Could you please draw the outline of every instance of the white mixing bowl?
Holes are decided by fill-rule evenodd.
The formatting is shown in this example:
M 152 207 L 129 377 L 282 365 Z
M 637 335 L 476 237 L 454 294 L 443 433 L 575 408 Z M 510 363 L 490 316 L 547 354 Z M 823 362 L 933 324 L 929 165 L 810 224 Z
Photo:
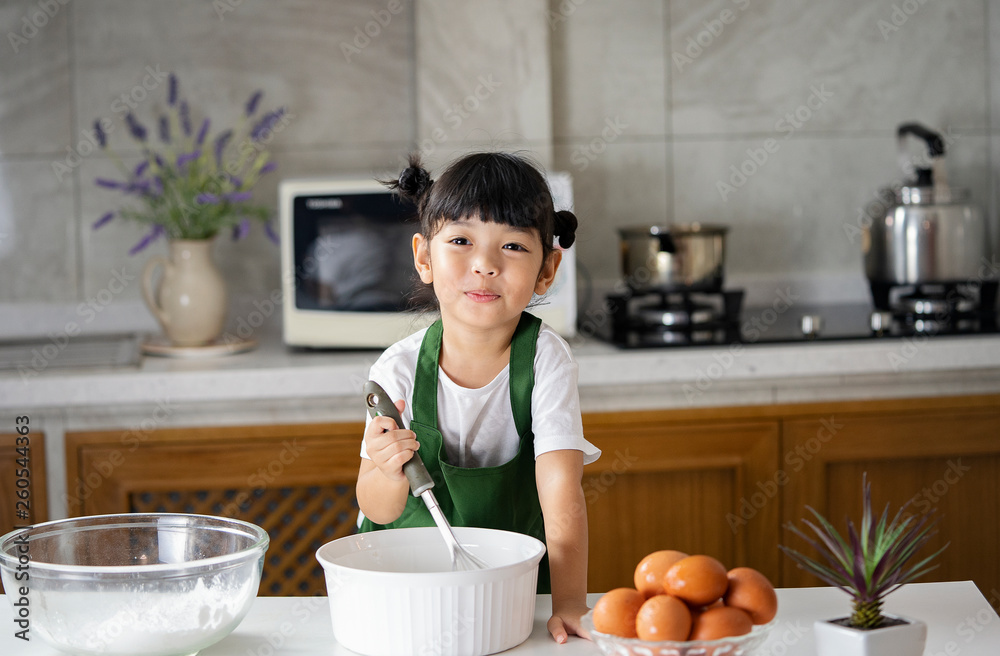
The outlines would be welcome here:
M 481 656 L 512 648 L 527 639 L 533 625 L 538 567 L 546 547 L 539 540 L 519 533 L 481 528 L 457 527 L 453 529 L 460 543 L 492 566 L 486 570 L 452 571 L 444 540 L 436 527 L 374 531 L 342 538 L 323 545 L 315 554 L 325 571 L 334 635 L 340 644 L 364 656 L 448 655 Z

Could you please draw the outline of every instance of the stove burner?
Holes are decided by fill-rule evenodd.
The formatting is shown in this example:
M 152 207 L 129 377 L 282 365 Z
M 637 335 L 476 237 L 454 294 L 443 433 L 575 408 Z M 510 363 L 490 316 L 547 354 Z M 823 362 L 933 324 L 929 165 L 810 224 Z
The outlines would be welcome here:
M 661 303 L 640 306 L 635 309 L 635 316 L 644 324 L 650 327 L 666 326 L 671 327 L 697 326 L 716 322 L 722 319 L 722 315 L 715 307 L 702 303 L 691 302 L 680 306 L 665 305 Z
M 612 316 L 612 341 L 624 347 L 641 347 L 670 345 L 725 344 L 739 341 L 739 321 L 743 297 L 743 290 L 729 291 L 673 290 L 632 291 L 622 294 L 612 294 L 607 297 L 609 310 Z

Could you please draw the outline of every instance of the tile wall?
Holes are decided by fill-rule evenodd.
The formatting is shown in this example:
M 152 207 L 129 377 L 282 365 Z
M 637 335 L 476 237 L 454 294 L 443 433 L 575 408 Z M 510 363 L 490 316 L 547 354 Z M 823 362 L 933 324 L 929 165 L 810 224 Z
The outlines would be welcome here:
M 126 308 L 141 303 L 137 275 L 146 257 L 126 255 L 143 230 L 119 222 L 94 233 L 89 225 L 118 201 L 116 194 L 94 187 L 93 178 L 114 173 L 113 162 L 84 143 L 85 131 L 97 117 L 114 121 L 113 144 L 129 162 L 120 97 L 127 95 L 139 116 L 152 117 L 166 98 L 162 72 L 175 71 L 197 114 L 222 122 L 238 115 L 249 93 L 262 88 L 265 108 L 286 106 L 292 118 L 272 143 L 280 167 L 258 196 L 273 207 L 279 178 L 350 172 L 381 174 L 397 169 L 403 152 L 417 147 L 433 167 L 472 147 L 526 148 L 541 164 L 573 173 L 580 226 L 578 251 L 581 287 L 597 296 L 618 277 L 616 226 L 690 220 L 731 226 L 726 270 L 732 284 L 748 286 L 753 301 L 766 303 L 777 286 L 788 284 L 827 300 L 866 298 L 856 226 L 862 209 L 880 187 L 898 180 L 894 127 L 913 119 L 948 133 L 952 180 L 969 187 L 997 230 L 995 190 L 1000 180 L 1000 6 L 985 0 L 844 0 L 822 4 L 803 0 L 524 0 L 467 3 L 459 0 L 286 1 L 8 0 L 0 8 L 0 309 L 76 304 L 98 296 L 116 273 L 132 280 L 110 303 Z M 244 243 L 218 242 L 215 257 L 242 302 L 265 297 L 278 287 L 278 251 L 257 230 Z M 160 243 L 146 253 L 166 251 Z

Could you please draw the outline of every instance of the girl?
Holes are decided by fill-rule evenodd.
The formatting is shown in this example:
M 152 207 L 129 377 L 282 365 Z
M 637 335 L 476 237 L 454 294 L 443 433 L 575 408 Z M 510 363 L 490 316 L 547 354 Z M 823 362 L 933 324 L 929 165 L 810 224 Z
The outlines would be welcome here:
M 547 543 L 547 554 L 539 569 L 539 592 L 552 592 L 553 612 L 547 627 L 556 642 L 565 642 L 568 634 L 583 635 L 579 620 L 586 611 L 587 531 L 581 468 L 599 457 L 600 451 L 584 439 L 577 387 L 577 366 L 565 341 L 525 310 L 535 295 L 543 295 L 553 282 L 562 256 L 553 241 L 567 249 L 574 240 L 577 221 L 572 212 L 555 212 L 547 183 L 539 171 L 522 157 L 505 153 L 476 153 L 458 159 L 434 182 L 414 155 L 398 180 L 387 184 L 417 205 L 422 230 L 412 238 L 413 260 L 420 280 L 431 288 L 441 315 L 437 322 L 389 347 L 371 368 L 370 375 L 394 399 L 409 430 L 400 430 L 388 416 L 368 420 L 356 493 L 363 516 L 362 531 L 387 527 L 432 526 L 433 521 L 421 500 L 412 496 L 401 466 L 418 451 L 435 481 L 435 496 L 451 524 L 511 530 L 535 536 Z

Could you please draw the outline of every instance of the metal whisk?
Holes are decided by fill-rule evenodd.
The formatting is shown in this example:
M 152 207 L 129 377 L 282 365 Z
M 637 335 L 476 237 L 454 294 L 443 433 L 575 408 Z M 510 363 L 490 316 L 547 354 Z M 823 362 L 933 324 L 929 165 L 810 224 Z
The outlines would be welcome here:
M 403 471 L 407 478 L 413 495 L 423 500 L 443 537 L 449 550 L 452 567 L 452 571 L 463 571 L 489 568 L 489 565 L 474 555 L 458 542 L 449 523 L 443 514 L 433 493 L 434 482 L 418 453 L 414 453 L 412 458 L 403 465 Z M 371 417 L 384 416 L 391 417 L 399 428 L 405 428 L 398 411 L 389 397 L 379 385 L 373 381 L 367 381 L 363 388 L 367 408 Z

